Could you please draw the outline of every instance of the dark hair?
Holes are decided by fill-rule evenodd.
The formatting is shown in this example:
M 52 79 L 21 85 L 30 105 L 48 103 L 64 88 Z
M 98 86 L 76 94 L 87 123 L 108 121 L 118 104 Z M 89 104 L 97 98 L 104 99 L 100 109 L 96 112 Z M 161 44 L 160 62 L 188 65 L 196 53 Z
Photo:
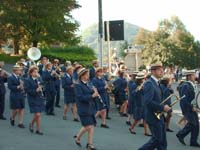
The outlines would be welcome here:
M 160 83 L 166 86 L 169 84 L 170 80 L 161 80 Z
M 30 67 L 29 71 L 29 75 L 30 75 L 36 70 L 38 70 L 38 67 L 37 66 L 33 66 L 31 67 Z
M 143 79 L 136 79 L 135 82 L 137 86 L 141 84 Z

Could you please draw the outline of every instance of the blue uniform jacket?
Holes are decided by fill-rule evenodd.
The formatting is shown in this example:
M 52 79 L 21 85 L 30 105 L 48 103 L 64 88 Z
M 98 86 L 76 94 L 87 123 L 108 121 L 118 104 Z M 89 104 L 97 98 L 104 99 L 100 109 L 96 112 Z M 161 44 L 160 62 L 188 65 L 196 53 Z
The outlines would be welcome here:
M 65 73 L 63 77 L 62 78 L 62 87 L 64 90 L 64 95 L 65 97 L 74 96 L 75 92 L 74 94 L 74 87 L 71 87 L 72 84 L 73 86 L 73 80 L 71 76 L 71 78 Z
M 192 83 L 187 82 L 183 83 L 180 87 L 179 92 L 181 98 L 184 94 L 185 95 L 185 99 L 184 97 L 180 102 L 180 104 L 183 115 L 191 113 L 193 109 L 193 105 L 191 103 L 195 98 L 195 92 L 193 86 L 190 84 Z
M 42 76 L 43 70 L 43 64 L 39 64 L 38 66 L 39 70 L 38 72 L 40 75 L 41 76 Z
M 60 86 L 61 82 L 59 78 L 56 78 L 55 82 L 55 86 L 61 87 Z M 54 65 L 52 68 L 53 71 L 54 69 L 57 73 L 58 74 L 60 75 L 60 72 L 56 71 L 56 68 Z
M 108 97 L 106 89 L 104 87 L 106 86 L 106 82 L 102 77 L 101 79 L 96 77 L 94 79 L 93 77 L 92 83 L 95 87 L 100 95 L 104 103 L 107 103 L 108 99 Z
M 7 78 L 6 77 L 0 76 L 0 95 L 4 95 L 6 92 L 5 84 L 3 83 L 7 82 Z
M 132 95 L 131 93 L 136 89 L 136 85 L 134 81 L 132 80 L 130 81 L 129 82 L 128 86 L 129 90 L 128 103 L 128 112 L 129 114 L 133 114 L 135 106 L 135 104 L 133 100 Z
M 173 90 L 172 89 L 168 87 L 163 84 L 161 84 L 162 94 L 163 92 L 162 99 L 163 100 L 164 100 L 172 94 L 173 94 Z M 169 100 L 164 103 L 165 104 L 170 106 L 171 104 L 171 97 Z
M 127 92 L 125 90 L 127 86 L 127 82 L 125 78 L 120 77 L 116 79 L 113 83 L 115 88 L 119 94 L 124 94 Z
M 8 79 L 8 87 L 10 90 L 10 100 L 12 101 L 24 99 L 24 93 L 21 91 L 23 90 L 17 89 L 17 85 L 18 86 L 20 85 L 20 81 L 21 80 L 17 79 L 13 74 L 9 76 Z
M 28 101 L 30 105 L 37 105 L 35 106 L 39 105 L 39 107 L 42 103 L 43 104 L 42 92 L 41 94 L 41 92 L 37 92 L 36 90 L 38 87 L 39 79 L 33 80 L 33 78 L 29 77 L 25 80 L 25 90 L 27 94 Z
M 160 105 L 162 97 L 161 93 L 161 89 L 159 87 L 158 83 L 152 78 L 151 78 L 147 80 L 144 85 L 144 105 L 145 115 L 145 119 L 148 124 L 154 124 L 160 121 L 156 118 L 156 117 L 154 113 L 158 112 L 162 112 L 164 110 L 164 106 Z
M 93 98 L 92 97 L 93 92 L 94 92 L 91 88 L 91 87 L 81 81 L 80 81 L 76 84 L 75 85 L 75 93 L 77 105 L 78 110 L 78 114 L 81 116 L 89 116 L 94 115 L 96 111 L 95 107 L 95 103 Z
M 42 79 L 44 83 L 44 88 L 45 92 L 49 93 L 56 94 L 55 83 L 56 78 L 52 76 L 51 75 L 51 71 L 49 72 L 48 70 L 44 70 L 46 71 L 43 71 L 42 75 Z
M 142 108 L 144 106 L 143 99 L 143 90 L 138 90 L 140 91 L 133 90 L 131 94 L 131 97 L 133 100 L 135 108 Z
M 95 68 L 93 67 L 91 69 L 90 67 L 89 73 L 90 79 L 92 82 L 92 80 L 95 76 Z

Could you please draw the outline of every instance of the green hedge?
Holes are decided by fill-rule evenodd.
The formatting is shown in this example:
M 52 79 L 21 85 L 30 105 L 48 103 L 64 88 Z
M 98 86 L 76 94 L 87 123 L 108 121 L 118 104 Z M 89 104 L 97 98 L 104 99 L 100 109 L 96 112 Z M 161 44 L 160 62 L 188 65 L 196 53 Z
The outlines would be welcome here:
M 67 60 L 71 60 L 69 61 L 74 62 L 76 61 L 85 66 L 91 66 L 92 62 L 92 60 L 96 59 L 95 55 L 94 50 L 88 47 L 82 46 L 72 46 L 74 47 L 58 48 L 45 48 L 41 49 L 42 56 L 46 56 L 51 60 L 55 59 L 53 58 L 57 58 L 62 62 L 60 63 L 64 63 Z
M 21 56 L 11 56 L 7 54 L 1 53 L 0 56 L 0 61 L 3 61 L 8 64 L 14 64 L 21 58 L 23 57 Z
M 66 60 L 70 60 L 72 63 L 76 61 L 85 66 L 88 67 L 92 65 L 92 60 L 96 59 L 95 55 L 94 50 L 88 47 L 82 46 L 71 46 L 73 47 L 59 48 L 44 48 L 40 49 L 43 57 L 44 56 L 45 56 L 49 58 L 50 60 L 51 61 L 56 58 L 60 60 L 62 62 L 60 63 L 65 63 Z M 12 56 L 5 54 L 0 54 L 0 61 L 5 61 L 3 62 L 12 64 L 16 63 L 21 57 L 25 58 L 28 56 Z

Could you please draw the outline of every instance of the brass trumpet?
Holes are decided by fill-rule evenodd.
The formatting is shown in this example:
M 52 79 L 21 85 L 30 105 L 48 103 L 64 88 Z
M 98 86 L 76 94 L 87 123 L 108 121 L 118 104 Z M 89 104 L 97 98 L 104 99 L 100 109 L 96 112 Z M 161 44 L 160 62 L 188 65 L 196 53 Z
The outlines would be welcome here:
M 180 97 L 175 94 L 172 94 L 169 96 L 164 100 L 160 103 L 160 105 L 164 105 L 164 103 L 168 101 L 170 98 L 174 97 L 177 99 L 171 104 L 170 105 L 171 108 L 173 106 L 182 99 L 186 97 L 184 94 L 182 97 Z M 158 113 L 154 113 L 157 119 L 160 120 L 162 115 L 166 112 L 156 112 Z

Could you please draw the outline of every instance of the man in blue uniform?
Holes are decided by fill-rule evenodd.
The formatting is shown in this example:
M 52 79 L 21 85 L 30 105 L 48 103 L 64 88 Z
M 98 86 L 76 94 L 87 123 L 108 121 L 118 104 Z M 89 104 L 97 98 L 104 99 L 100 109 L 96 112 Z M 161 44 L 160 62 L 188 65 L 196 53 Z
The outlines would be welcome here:
M 192 102 L 195 98 L 195 89 L 196 87 L 194 83 L 195 81 L 195 71 L 190 70 L 185 72 L 187 81 L 182 84 L 179 88 L 179 92 L 180 96 L 181 96 L 185 95 L 185 99 L 184 97 L 180 102 L 182 113 L 188 122 L 187 123 L 184 128 L 179 131 L 176 136 L 183 145 L 186 145 L 184 141 L 184 139 L 191 131 L 190 146 L 199 147 L 200 147 L 200 145 L 197 141 L 199 133 L 199 124 L 197 111 L 198 111 L 195 105 L 192 105 Z
M 57 78 L 56 79 L 55 84 L 56 94 L 56 98 L 55 107 L 61 108 L 59 107 L 61 107 L 60 104 L 60 87 L 61 81 L 60 77 L 59 77 Z M 53 66 L 53 71 L 54 69 L 59 76 L 60 76 L 61 74 L 60 75 L 61 71 L 61 68 L 59 66 L 59 60 L 58 59 L 54 59 Z
M 93 67 L 91 67 L 89 71 L 90 81 L 92 81 L 92 80 L 95 76 L 95 71 L 97 67 L 98 69 L 99 65 L 97 60 L 94 60 L 93 63 Z
M 46 65 L 46 69 L 42 74 L 42 78 L 44 82 L 44 88 L 46 99 L 46 114 L 49 115 L 55 115 L 54 110 L 55 97 L 56 93 L 55 84 L 56 76 L 57 76 L 55 71 L 53 70 L 52 69 L 52 65 L 53 64 L 49 63 Z
M 9 74 L 2 69 L 3 63 L 4 62 L 0 62 L 0 119 L 2 120 L 6 120 L 6 119 L 3 114 L 4 113 L 5 103 L 5 97 L 6 91 L 5 84 L 3 83 L 7 82 L 7 77 L 8 79 Z
M 162 65 L 158 64 L 154 64 L 156 65 L 151 65 L 151 76 L 146 82 L 144 85 L 144 105 L 145 115 L 145 119 L 149 127 L 152 134 L 152 138 L 145 144 L 140 148 L 138 149 L 141 150 L 155 150 L 153 149 L 162 150 L 167 150 L 166 132 L 165 127 L 164 117 L 162 116 L 159 120 L 155 115 L 155 113 L 162 112 L 168 112 L 171 108 L 167 105 L 160 105 L 161 101 L 162 93 L 159 84 L 159 80 L 163 75 L 163 70 Z

